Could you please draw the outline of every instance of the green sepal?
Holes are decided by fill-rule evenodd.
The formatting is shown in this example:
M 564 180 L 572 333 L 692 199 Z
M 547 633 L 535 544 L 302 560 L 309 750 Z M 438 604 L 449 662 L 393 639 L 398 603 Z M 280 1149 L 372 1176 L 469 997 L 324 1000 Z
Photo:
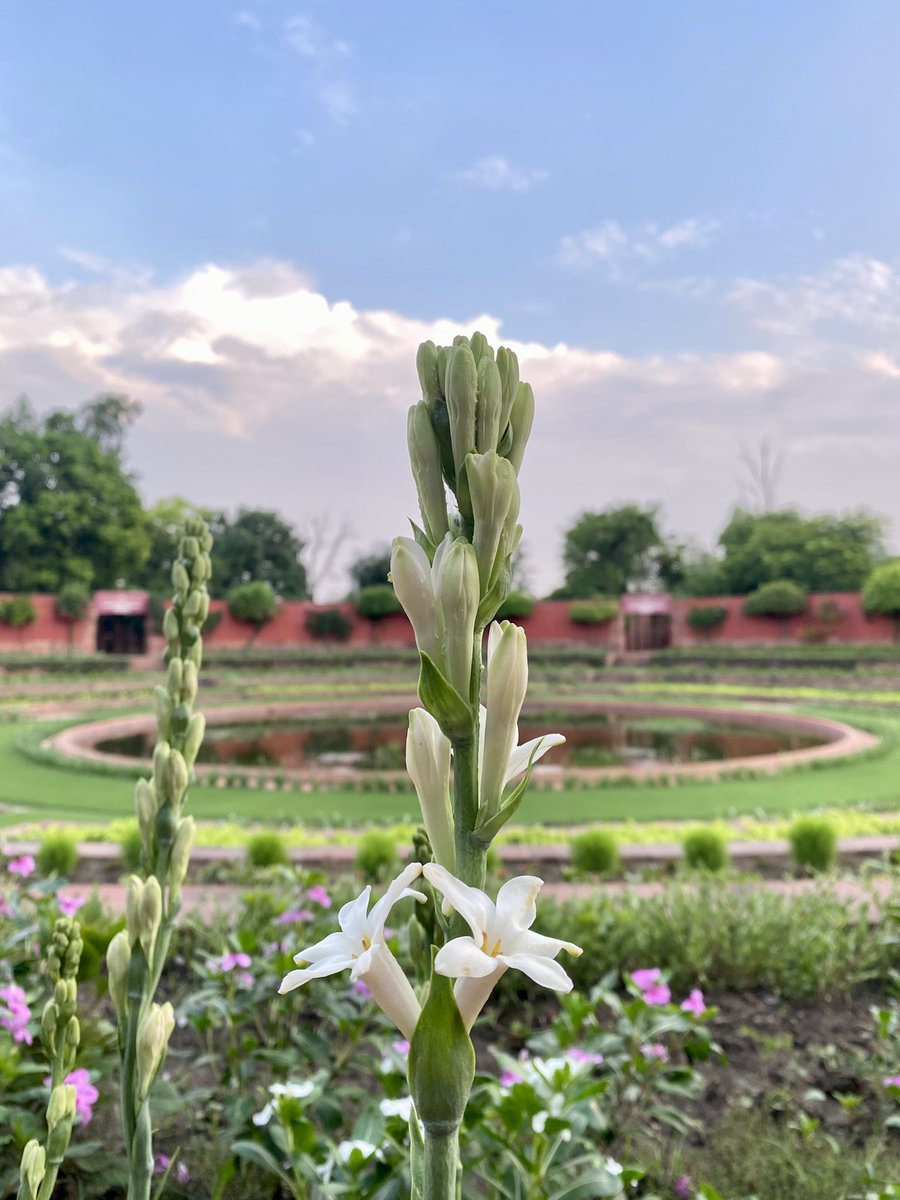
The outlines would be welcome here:
M 500 568 L 493 576 L 487 590 L 482 597 L 476 615 L 476 628 L 485 628 L 498 611 L 510 592 L 512 581 L 512 565 L 510 556 L 503 556 L 505 560 L 501 564 Z
M 420 672 L 418 684 L 418 695 L 424 707 L 435 717 L 446 736 L 452 739 L 470 736 L 473 730 L 475 718 L 467 702 L 450 683 L 427 653 L 420 652 Z
M 411 1190 L 411 1200 L 424 1200 L 425 1188 L 425 1152 L 424 1143 L 418 1117 L 413 1106 L 409 1120 L 410 1158 Z
M 435 545 L 422 528 L 411 519 L 409 521 L 415 542 L 425 551 L 428 556 L 430 562 L 432 563 L 436 549 Z
M 418 1115 L 426 1130 L 447 1133 L 459 1126 L 464 1116 L 475 1073 L 475 1051 L 454 997 L 452 980 L 436 972 L 433 965 L 438 949 L 433 946 L 431 975 L 428 992 L 410 1044 L 408 1074 L 410 1090 Z
M 515 813 L 521 802 L 530 780 L 535 756 L 541 745 L 540 740 L 535 746 L 530 757 L 524 776 L 497 812 L 493 816 L 479 821 L 470 835 L 473 841 L 484 847 L 489 847 L 501 828 Z
M 438 442 L 442 472 L 446 481 L 453 491 L 456 486 L 456 473 L 452 450 L 449 413 L 446 400 L 441 398 L 431 410 L 432 425 Z

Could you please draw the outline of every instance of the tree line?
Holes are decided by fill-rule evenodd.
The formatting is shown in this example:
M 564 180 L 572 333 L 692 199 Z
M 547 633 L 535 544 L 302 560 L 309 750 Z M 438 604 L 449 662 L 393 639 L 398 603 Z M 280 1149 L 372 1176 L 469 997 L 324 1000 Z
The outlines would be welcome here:
M 122 396 L 105 394 L 73 410 L 55 410 L 40 418 L 26 399 L 20 400 L 0 419 L 0 591 L 57 593 L 75 587 L 85 591 L 124 586 L 167 594 L 178 529 L 188 511 L 198 511 L 209 523 L 214 536 L 213 594 L 223 598 L 250 581 L 268 584 L 280 599 L 310 599 L 304 540 L 296 528 L 273 510 L 242 508 L 231 514 L 172 497 L 145 508 L 134 480 L 122 463 L 128 431 L 140 413 L 140 405 Z M 809 516 L 789 507 L 757 511 L 737 507 L 728 519 L 712 552 L 664 532 L 658 506 L 627 504 L 582 512 L 565 534 L 563 549 L 564 582 L 551 598 L 583 599 L 640 590 L 665 591 L 691 596 L 750 593 L 772 581 L 788 581 L 809 592 L 860 590 L 876 565 L 885 560 L 885 519 L 866 512 Z M 385 546 L 355 559 L 350 568 L 353 594 L 386 584 L 390 552 Z

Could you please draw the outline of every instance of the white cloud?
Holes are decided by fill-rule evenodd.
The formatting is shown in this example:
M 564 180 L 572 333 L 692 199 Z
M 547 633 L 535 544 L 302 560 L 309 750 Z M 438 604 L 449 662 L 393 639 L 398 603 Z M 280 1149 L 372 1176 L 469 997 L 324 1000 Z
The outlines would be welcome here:
M 297 55 L 307 63 L 310 71 L 310 89 L 328 118 L 336 125 L 345 126 L 357 116 L 360 110 L 356 87 L 349 74 L 348 63 L 352 56 L 352 49 L 349 43 L 332 35 L 308 15 L 298 14 L 285 21 L 283 32 L 286 45 Z
M 561 238 L 558 250 L 558 262 L 568 269 L 583 270 L 602 266 L 612 278 L 621 278 L 628 271 L 637 267 L 660 263 L 687 249 L 702 249 L 711 243 L 721 229 L 718 222 L 707 218 L 691 217 L 670 225 L 647 222 L 628 228 L 614 219 L 605 219 L 598 226 Z
M 211 505 L 255 504 L 279 508 L 293 521 L 326 510 L 350 516 L 362 549 L 402 531 L 415 503 L 405 452 L 405 409 L 418 395 L 414 361 L 417 344 L 428 337 L 446 343 L 458 332 L 481 328 L 494 344 L 507 339 L 520 356 L 522 376 L 533 384 L 539 404 L 535 432 L 523 475 L 523 514 L 535 587 L 548 590 L 558 579 L 562 531 L 579 510 L 626 500 L 663 501 L 671 527 L 710 538 L 720 529 L 733 499 L 738 446 L 768 430 L 777 446 L 791 449 L 784 499 L 832 509 L 867 503 L 888 512 L 900 507 L 900 483 L 891 456 L 880 451 L 900 440 L 897 347 L 887 342 L 864 359 L 837 343 L 815 359 L 761 347 L 739 353 L 622 354 L 610 349 L 514 341 L 492 314 L 427 321 L 385 309 L 360 309 L 348 300 L 331 300 L 290 263 L 263 261 L 240 267 L 209 263 L 164 284 L 132 271 L 54 281 L 29 265 L 0 268 L 0 372 L 9 400 L 26 391 L 40 408 L 75 404 L 100 391 L 122 391 L 144 401 L 145 413 L 132 438 L 134 464 L 150 499 L 177 492 Z
M 247 9 L 242 9 L 235 14 L 234 19 L 236 25 L 256 31 L 262 29 L 262 21 L 258 15 Z
M 549 176 L 549 171 L 539 168 L 525 168 L 517 166 L 504 156 L 494 155 L 480 158 L 463 170 L 457 173 L 458 178 L 477 187 L 492 191 L 527 192 L 546 180 Z

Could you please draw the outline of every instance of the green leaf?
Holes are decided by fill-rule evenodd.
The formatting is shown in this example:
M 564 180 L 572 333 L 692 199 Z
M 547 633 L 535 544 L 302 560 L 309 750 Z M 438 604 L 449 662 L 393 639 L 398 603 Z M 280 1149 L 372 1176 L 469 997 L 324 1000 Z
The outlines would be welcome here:
M 475 717 L 466 701 L 449 682 L 427 653 L 421 652 L 418 693 L 423 705 L 438 721 L 442 730 L 448 738 L 454 739 L 470 736 L 474 729 Z
M 515 813 L 520 804 L 531 777 L 535 755 L 540 747 L 539 742 L 532 752 L 523 778 L 493 817 L 479 822 L 471 834 L 472 839 L 482 846 L 489 846 L 501 828 Z
M 293 1191 L 293 1182 L 270 1152 L 255 1142 L 242 1140 L 232 1144 L 232 1153 L 241 1158 L 263 1168 L 276 1176 L 288 1187 L 289 1191 Z

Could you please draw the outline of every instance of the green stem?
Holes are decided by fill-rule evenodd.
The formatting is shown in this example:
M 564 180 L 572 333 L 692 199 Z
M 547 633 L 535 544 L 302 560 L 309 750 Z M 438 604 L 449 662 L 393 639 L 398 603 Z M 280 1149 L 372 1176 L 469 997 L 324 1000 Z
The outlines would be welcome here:
M 482 888 L 484 884 L 486 850 L 472 839 L 471 833 L 477 823 L 479 796 L 478 761 L 478 744 L 477 737 L 456 740 L 452 742 L 454 762 L 453 796 L 456 860 L 456 875 L 471 886 Z
M 459 1157 L 458 1140 L 458 1125 L 449 1131 L 425 1127 L 424 1135 L 424 1181 L 423 1200 L 456 1200 Z

